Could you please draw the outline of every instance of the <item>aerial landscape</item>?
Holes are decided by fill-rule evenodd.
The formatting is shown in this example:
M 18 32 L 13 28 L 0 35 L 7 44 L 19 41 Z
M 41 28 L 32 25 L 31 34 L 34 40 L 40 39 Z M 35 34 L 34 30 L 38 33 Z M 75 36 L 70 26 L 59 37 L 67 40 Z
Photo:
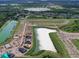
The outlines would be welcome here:
M 0 0 L 0 58 L 79 58 L 79 0 Z

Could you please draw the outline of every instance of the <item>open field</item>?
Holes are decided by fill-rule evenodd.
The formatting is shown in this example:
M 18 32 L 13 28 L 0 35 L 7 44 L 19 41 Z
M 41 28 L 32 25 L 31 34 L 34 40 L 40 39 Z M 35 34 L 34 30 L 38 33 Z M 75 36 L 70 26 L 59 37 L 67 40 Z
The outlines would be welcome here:
M 67 24 L 60 27 L 61 30 L 66 32 L 73 33 L 78 33 L 79 31 L 79 19 L 75 19 L 73 20 L 74 19 L 70 20 L 71 21 Z
M 30 15 L 26 18 L 29 19 L 48 19 L 48 17 L 39 15 L 40 16 L 36 15 Z
M 26 20 L 32 24 L 32 25 L 43 26 L 59 26 L 60 28 L 60 26 L 68 24 L 70 20 L 64 19 L 28 19 Z

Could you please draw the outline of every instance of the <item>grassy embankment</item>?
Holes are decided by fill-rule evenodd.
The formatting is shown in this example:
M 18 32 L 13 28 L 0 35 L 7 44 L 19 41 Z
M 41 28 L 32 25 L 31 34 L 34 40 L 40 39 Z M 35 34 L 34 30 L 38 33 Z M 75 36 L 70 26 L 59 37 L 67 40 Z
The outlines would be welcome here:
M 51 39 L 58 53 L 63 57 L 69 57 L 68 51 L 66 49 L 63 43 L 59 38 L 57 35 L 57 33 L 49 33 Z
M 59 58 L 61 56 L 59 54 L 54 52 L 42 50 L 38 51 L 37 51 L 30 55 L 28 55 L 28 54 L 23 57 L 32 58 Z

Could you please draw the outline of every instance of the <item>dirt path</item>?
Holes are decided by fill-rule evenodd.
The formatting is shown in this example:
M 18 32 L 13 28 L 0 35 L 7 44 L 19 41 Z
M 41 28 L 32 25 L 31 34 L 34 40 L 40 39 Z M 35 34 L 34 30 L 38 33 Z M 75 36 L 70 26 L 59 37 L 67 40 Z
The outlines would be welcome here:
M 70 56 L 70 57 L 75 58 L 79 58 L 79 52 L 75 46 L 71 41 L 71 39 L 79 37 L 79 33 L 74 33 L 76 34 L 70 33 L 68 33 L 60 31 L 58 34 L 60 38 L 64 43 L 66 47 L 66 49 L 67 49 Z

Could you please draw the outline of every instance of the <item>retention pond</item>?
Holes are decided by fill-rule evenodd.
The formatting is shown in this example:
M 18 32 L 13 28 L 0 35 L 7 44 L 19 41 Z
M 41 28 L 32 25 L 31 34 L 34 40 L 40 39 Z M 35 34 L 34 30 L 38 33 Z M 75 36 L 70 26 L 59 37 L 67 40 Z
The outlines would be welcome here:
M 47 50 L 51 51 L 56 52 L 56 50 L 53 43 L 50 38 L 49 33 L 52 32 L 56 32 L 56 30 L 54 30 L 46 28 L 37 28 L 35 29 L 36 31 L 36 50 Z
M 13 28 L 14 30 L 17 24 L 17 21 L 11 20 L 13 21 L 8 21 L 1 27 L 0 32 L 0 43 L 6 42 L 4 41 L 7 40 L 10 36 L 11 35 L 12 35 Z

